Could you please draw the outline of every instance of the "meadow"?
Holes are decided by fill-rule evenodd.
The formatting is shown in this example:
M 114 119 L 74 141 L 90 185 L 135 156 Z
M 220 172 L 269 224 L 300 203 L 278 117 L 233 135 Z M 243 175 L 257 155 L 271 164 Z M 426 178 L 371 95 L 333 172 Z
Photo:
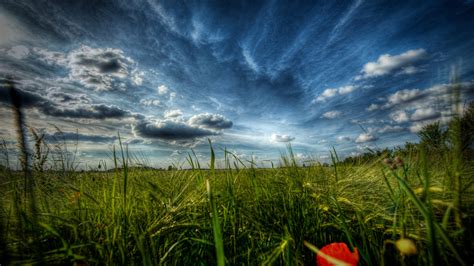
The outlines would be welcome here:
M 142 167 L 127 154 L 125 147 L 121 146 L 113 151 L 114 166 L 100 171 L 73 171 L 68 169 L 67 156 L 58 169 L 41 169 L 41 156 L 32 157 L 33 168 L 26 171 L 14 171 L 6 167 L 2 168 L 0 180 L 1 264 L 63 264 L 86 265 L 106 264 L 181 265 L 254 265 L 259 264 L 314 265 L 316 255 L 311 247 L 320 247 L 333 242 L 344 242 L 360 252 L 360 265 L 465 265 L 473 262 L 472 229 L 474 213 L 473 178 L 474 166 L 451 149 L 433 153 L 419 147 L 375 154 L 368 160 L 339 161 L 336 152 L 331 152 L 333 163 L 325 166 L 315 162 L 305 167 L 298 165 L 290 146 L 286 154 L 282 154 L 281 165 L 272 169 L 259 169 L 224 150 L 215 150 L 210 145 L 211 162 L 200 162 L 190 153 L 187 162 L 190 169 L 166 171 Z M 215 158 L 224 158 L 225 166 L 221 169 L 215 169 Z M 407 240 L 408 247 L 398 246 L 400 239 Z

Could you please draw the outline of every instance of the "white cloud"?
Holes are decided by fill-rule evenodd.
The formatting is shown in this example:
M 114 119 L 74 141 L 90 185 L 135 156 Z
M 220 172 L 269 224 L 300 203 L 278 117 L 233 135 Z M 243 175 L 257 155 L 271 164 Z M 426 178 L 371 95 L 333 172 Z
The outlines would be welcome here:
M 160 100 L 156 99 L 144 99 L 140 100 L 140 103 L 145 106 L 160 106 L 161 104 Z
M 134 84 L 139 86 L 142 85 L 143 81 L 144 72 L 139 71 L 135 71 L 132 75 L 131 79 Z
M 73 50 L 67 54 L 51 51 L 39 48 L 34 48 L 33 51 L 39 58 L 49 64 L 55 64 L 69 69 L 69 75 L 66 82 L 77 82 L 85 87 L 100 91 L 107 91 L 126 88 L 124 82 L 128 81 L 136 85 L 140 85 L 143 81 L 143 73 L 137 70 L 137 65 L 130 57 L 126 57 L 121 49 L 107 48 L 94 48 L 83 45 L 77 49 Z
M 378 140 L 376 139 L 378 138 L 373 135 L 369 133 L 364 133 L 360 134 L 356 139 L 355 142 L 358 143 L 368 142 Z
M 40 48 L 36 47 L 32 48 L 32 53 L 33 51 L 35 55 L 39 56 L 39 58 L 48 64 L 53 65 L 66 66 L 68 62 L 67 56 L 68 55 L 61 52 L 55 52 Z
M 338 90 L 339 94 L 343 95 L 352 92 L 356 89 L 356 87 L 351 85 L 347 85 L 349 86 L 340 87 Z
M 324 90 L 322 94 L 316 98 L 317 103 L 318 102 L 322 102 L 329 98 L 334 97 L 337 93 L 338 90 L 337 89 L 333 89 L 329 88 L 325 90 Z
M 397 111 L 390 113 L 390 115 L 389 115 L 391 119 L 398 123 L 401 123 L 409 121 L 409 119 L 407 113 L 404 111 Z
M 365 109 L 370 112 L 373 111 L 374 111 L 380 108 L 380 106 L 376 104 L 371 104 L 370 106 Z
M 413 121 L 417 121 L 431 119 L 438 117 L 439 117 L 440 113 L 433 108 L 431 107 L 429 108 L 424 108 L 416 109 L 414 113 L 411 116 L 411 120 Z
M 362 77 L 367 78 L 376 77 L 386 75 L 398 71 L 400 72 L 398 73 L 411 74 L 415 73 L 419 70 L 412 64 L 414 64 L 425 58 L 428 55 L 424 49 L 417 49 L 415 50 L 410 50 L 402 54 L 393 56 L 389 54 L 385 54 L 380 56 L 376 62 L 369 62 L 364 65 L 362 72 Z
M 169 110 L 165 111 L 164 116 L 166 118 L 174 118 L 179 117 L 183 115 L 182 111 L 180 109 L 177 109 L 173 110 Z
M 101 91 L 102 90 L 114 90 L 114 81 L 119 80 L 123 80 L 129 77 L 130 73 L 135 70 L 133 65 L 136 63 L 130 58 L 123 55 L 123 51 L 119 49 L 107 48 L 93 48 L 86 46 L 82 46 L 78 49 L 73 51 L 68 54 L 68 67 L 70 70 L 69 76 L 71 81 L 77 81 L 86 87 Z
M 169 91 L 167 86 L 163 85 L 160 85 L 157 89 L 157 93 L 160 95 L 164 95 L 168 93 L 168 91 Z
M 379 109 L 391 109 L 392 111 L 389 115 L 390 118 L 399 123 L 408 122 L 409 120 L 414 121 L 431 120 L 435 121 L 439 120 L 448 121 L 452 117 L 453 111 L 453 94 L 457 88 L 459 90 L 461 99 L 468 99 L 470 92 L 474 90 L 474 82 L 465 82 L 454 85 L 452 84 L 439 84 L 423 90 L 417 89 L 406 89 L 398 91 L 390 95 L 385 99 L 385 103 L 378 105 Z M 412 125 L 412 132 L 416 132 L 420 127 L 419 123 Z
M 401 74 L 414 74 L 420 72 L 420 69 L 413 66 L 410 66 L 403 68 L 401 72 Z
M 356 87 L 352 85 L 349 85 L 345 86 L 337 88 L 329 88 L 324 90 L 322 94 L 321 94 L 312 101 L 315 102 L 323 102 L 330 98 L 331 98 L 339 94 L 340 95 L 349 94 L 347 93 L 353 92 L 356 88 Z
M 423 92 L 418 89 L 405 89 L 403 90 L 398 91 L 395 93 L 390 95 L 386 104 L 385 107 L 390 107 L 395 105 L 412 101 L 420 97 L 423 93 Z
M 294 140 L 295 138 L 295 137 L 288 135 L 284 135 L 272 134 L 271 138 L 270 140 L 274 142 L 289 142 Z
M 332 119 L 339 117 L 342 114 L 341 111 L 330 111 L 325 113 L 322 116 L 323 118 Z

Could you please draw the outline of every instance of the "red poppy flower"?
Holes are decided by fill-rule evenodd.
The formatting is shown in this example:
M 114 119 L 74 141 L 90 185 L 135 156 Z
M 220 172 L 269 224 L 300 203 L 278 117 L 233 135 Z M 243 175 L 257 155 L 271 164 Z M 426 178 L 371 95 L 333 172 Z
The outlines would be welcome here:
M 344 262 L 352 266 L 357 266 L 359 259 L 359 254 L 357 248 L 355 248 L 353 253 L 349 250 L 348 246 L 344 243 L 332 243 L 323 247 L 320 251 L 321 252 L 331 257 Z M 318 254 L 316 259 L 318 266 L 333 266 L 334 264 L 325 259 L 321 254 Z

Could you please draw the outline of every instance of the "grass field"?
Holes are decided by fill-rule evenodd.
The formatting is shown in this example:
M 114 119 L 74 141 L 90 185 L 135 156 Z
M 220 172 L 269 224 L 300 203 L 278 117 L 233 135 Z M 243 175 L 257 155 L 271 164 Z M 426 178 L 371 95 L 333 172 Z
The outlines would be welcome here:
M 305 242 L 320 248 L 332 242 L 344 242 L 360 251 L 360 265 L 470 265 L 474 261 L 473 238 L 474 197 L 472 184 L 474 169 L 472 163 L 465 162 L 455 153 L 447 151 L 436 155 L 420 151 L 407 153 L 391 164 L 381 156 L 367 162 L 340 163 L 333 152 L 333 165 L 323 166 L 315 162 L 307 167 L 299 167 L 290 150 L 281 159 L 282 167 L 271 169 L 256 169 L 229 153 L 215 152 L 211 149 L 211 162 L 198 162 L 191 154 L 187 163 L 191 169 L 163 171 L 138 167 L 118 150 L 115 156 L 115 167 L 106 171 L 87 171 L 83 172 L 63 170 L 33 171 L 12 171 L 7 168 L 2 169 L 0 182 L 1 264 L 120 264 L 125 265 L 138 264 L 207 265 L 211 264 L 254 265 L 258 264 L 315 265 L 315 255 Z M 417 248 L 412 256 L 409 250 L 397 249 L 396 244 L 399 239 L 409 239 Z M 227 168 L 214 170 L 215 156 L 225 160 Z

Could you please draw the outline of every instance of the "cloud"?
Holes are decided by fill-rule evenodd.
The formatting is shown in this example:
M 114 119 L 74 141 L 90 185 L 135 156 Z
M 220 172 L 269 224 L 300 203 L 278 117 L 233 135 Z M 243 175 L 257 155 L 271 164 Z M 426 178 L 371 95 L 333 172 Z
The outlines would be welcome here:
M 72 108 L 60 108 L 52 107 L 48 108 L 42 107 L 41 110 L 44 114 L 57 117 L 75 118 L 98 119 L 116 119 L 128 117 L 133 116 L 130 112 L 113 105 L 99 104 L 94 104 L 86 106 L 76 106 Z
M 166 95 L 168 93 L 169 89 L 164 85 L 160 85 L 157 89 L 157 93 L 160 95 Z
M 455 85 L 451 84 L 439 84 L 423 90 L 419 89 L 403 89 L 391 94 L 384 98 L 382 103 L 378 104 L 372 104 L 366 109 L 369 111 L 380 109 L 387 109 L 391 108 L 399 110 L 413 110 L 423 108 L 432 108 L 432 106 L 436 106 L 445 108 L 452 103 L 452 96 L 455 89 L 459 89 L 461 98 L 469 98 L 470 94 L 472 97 L 472 91 L 474 91 L 474 82 L 463 82 Z
M 11 56 L 16 59 L 22 59 L 26 58 L 29 54 L 30 53 L 28 48 L 22 45 L 17 45 L 19 46 L 15 46 L 8 50 L 7 54 Z
M 59 92 L 55 90 L 51 90 L 46 94 L 52 98 L 47 99 L 35 93 L 23 90 L 17 88 L 16 91 L 20 98 L 23 108 L 32 108 L 37 110 L 46 115 L 57 117 L 72 118 L 101 119 L 133 117 L 138 116 L 113 105 L 99 104 L 87 104 L 90 100 L 83 95 L 76 95 Z M 10 94 L 5 84 L 0 84 L 0 102 L 10 105 L 11 101 Z
M 134 84 L 138 86 L 142 85 L 143 81 L 143 78 L 145 74 L 143 71 L 135 71 L 132 73 L 131 80 L 133 83 Z
M 339 94 L 343 95 L 352 92 L 356 89 L 356 87 L 351 85 L 347 85 L 349 86 L 340 87 L 338 90 Z
M 92 48 L 87 46 L 83 46 L 78 49 L 71 52 L 68 56 L 69 61 L 67 66 L 70 70 L 70 79 L 73 81 L 78 81 L 86 87 L 95 89 L 96 90 L 114 90 L 114 80 L 123 80 L 129 76 L 132 70 L 132 66 L 134 62 L 131 58 L 125 57 L 122 50 L 109 48 Z
M 424 108 L 416 109 L 414 113 L 411 116 L 411 120 L 414 121 L 418 121 L 423 120 L 432 119 L 436 118 L 440 116 L 440 112 L 435 110 L 436 109 L 429 107 L 431 108 Z
M 409 121 L 409 118 L 406 112 L 404 111 L 396 111 L 389 114 L 389 115 L 392 120 L 398 123 L 401 123 Z
M 358 143 L 369 142 L 377 140 L 377 137 L 369 133 L 362 133 L 356 138 L 355 142 Z
M 288 135 L 284 135 L 272 134 L 270 140 L 274 142 L 289 142 L 294 140 L 295 138 L 295 137 Z
M 342 114 L 341 111 L 331 111 L 324 113 L 322 116 L 322 118 L 333 119 L 338 117 Z
M 165 111 L 164 116 L 166 118 L 175 118 L 179 117 L 183 115 L 182 111 L 180 109 L 177 109 L 173 110 L 169 110 Z
M 392 106 L 413 101 L 420 98 L 423 94 L 422 90 L 416 89 L 405 89 L 403 90 L 397 91 L 397 92 L 391 95 L 389 95 L 387 103 L 386 102 L 385 107 L 392 107 Z
M 78 93 L 73 93 L 75 94 L 65 92 L 60 89 L 62 88 L 56 87 L 51 87 L 46 90 L 46 97 L 49 101 L 61 104 L 73 105 L 78 104 L 88 104 L 92 101 L 84 94 Z
M 52 134 L 50 133 L 46 133 L 45 136 L 45 140 L 48 142 L 74 141 L 82 142 L 105 143 L 109 143 L 115 141 L 117 138 L 117 136 L 108 136 L 100 135 L 86 134 L 82 134 L 75 132 L 56 132 Z
M 352 139 L 348 136 L 338 136 L 337 139 L 339 141 L 349 141 Z
M 182 119 L 181 115 L 177 116 L 168 117 L 162 120 L 158 119 L 150 120 L 141 119 L 132 125 L 132 130 L 135 136 L 139 136 L 144 138 L 159 139 L 170 141 L 179 141 L 173 143 L 180 145 L 187 145 L 190 143 L 198 141 L 198 139 L 209 136 L 221 135 L 223 130 L 232 127 L 232 122 L 219 114 L 211 114 L 205 113 L 193 116 L 187 120 Z M 175 115 L 177 115 L 180 110 L 173 110 Z
M 426 58 L 427 54 L 425 50 L 420 48 L 415 50 L 410 50 L 398 55 L 393 56 L 389 54 L 385 54 L 380 56 L 376 62 L 369 62 L 364 65 L 362 72 L 362 78 L 368 78 L 377 77 L 393 73 L 393 72 L 397 71 L 404 74 L 411 74 L 415 73 L 419 70 L 413 65 Z
M 204 113 L 206 114 L 201 114 L 192 116 L 189 120 L 188 123 L 191 125 L 203 128 L 211 129 L 215 130 L 219 130 L 231 128 L 233 124 L 232 121 L 231 121 L 227 119 L 223 116 L 219 114 L 214 114 Z
M 135 63 L 130 57 L 126 57 L 121 49 L 107 48 L 94 48 L 84 45 L 66 54 L 56 52 L 52 52 L 44 49 L 37 48 L 33 49 L 34 53 L 42 60 L 49 64 L 55 64 L 69 69 L 69 75 L 66 81 L 73 82 L 77 82 L 86 87 L 99 91 L 108 91 L 118 89 L 123 89 L 126 87 L 124 82 L 128 81 L 133 84 L 137 85 L 141 85 L 143 81 L 143 72 L 138 71 Z
M 161 101 L 157 99 L 142 99 L 141 101 L 140 99 L 140 104 L 144 105 L 145 106 L 159 106 L 161 105 Z
M 221 133 L 218 131 L 192 126 L 185 122 L 171 119 L 165 119 L 166 120 L 143 121 L 145 120 L 140 121 L 132 126 L 132 130 L 135 135 L 141 137 L 155 139 L 172 140 L 176 140 L 191 139 L 209 136 L 218 135 Z
M 472 98 L 474 89 L 474 82 L 462 82 L 464 83 L 452 84 L 439 84 L 423 90 L 419 89 L 406 89 L 400 90 L 387 96 L 384 103 L 377 104 L 373 104 L 371 109 L 391 109 L 389 116 L 392 120 L 398 123 L 402 123 L 410 121 L 416 121 L 431 120 L 435 121 L 440 120 L 448 120 L 452 117 L 453 111 L 453 93 L 457 90 L 459 90 L 461 100 Z M 419 123 L 412 128 L 412 132 L 417 132 L 419 125 Z
M 356 88 L 356 87 L 352 85 L 347 85 L 349 86 L 345 86 L 337 88 L 329 88 L 324 90 L 323 93 L 318 96 L 313 102 L 323 102 L 330 98 L 331 98 L 337 95 L 337 94 L 342 95 L 344 95 L 354 91 Z
M 330 98 L 334 97 L 337 93 L 337 91 L 339 90 L 335 89 L 327 88 L 329 89 L 325 89 L 322 94 L 317 97 L 316 100 L 318 102 L 322 102 L 329 98 Z
M 370 112 L 373 111 L 374 111 L 380 108 L 380 106 L 376 104 L 371 104 L 370 106 L 365 109 Z
M 394 126 L 388 125 L 385 126 L 381 128 L 377 128 L 379 129 L 373 130 L 375 131 L 382 134 L 385 133 L 389 133 L 400 132 L 406 130 L 402 127 L 397 125 Z

